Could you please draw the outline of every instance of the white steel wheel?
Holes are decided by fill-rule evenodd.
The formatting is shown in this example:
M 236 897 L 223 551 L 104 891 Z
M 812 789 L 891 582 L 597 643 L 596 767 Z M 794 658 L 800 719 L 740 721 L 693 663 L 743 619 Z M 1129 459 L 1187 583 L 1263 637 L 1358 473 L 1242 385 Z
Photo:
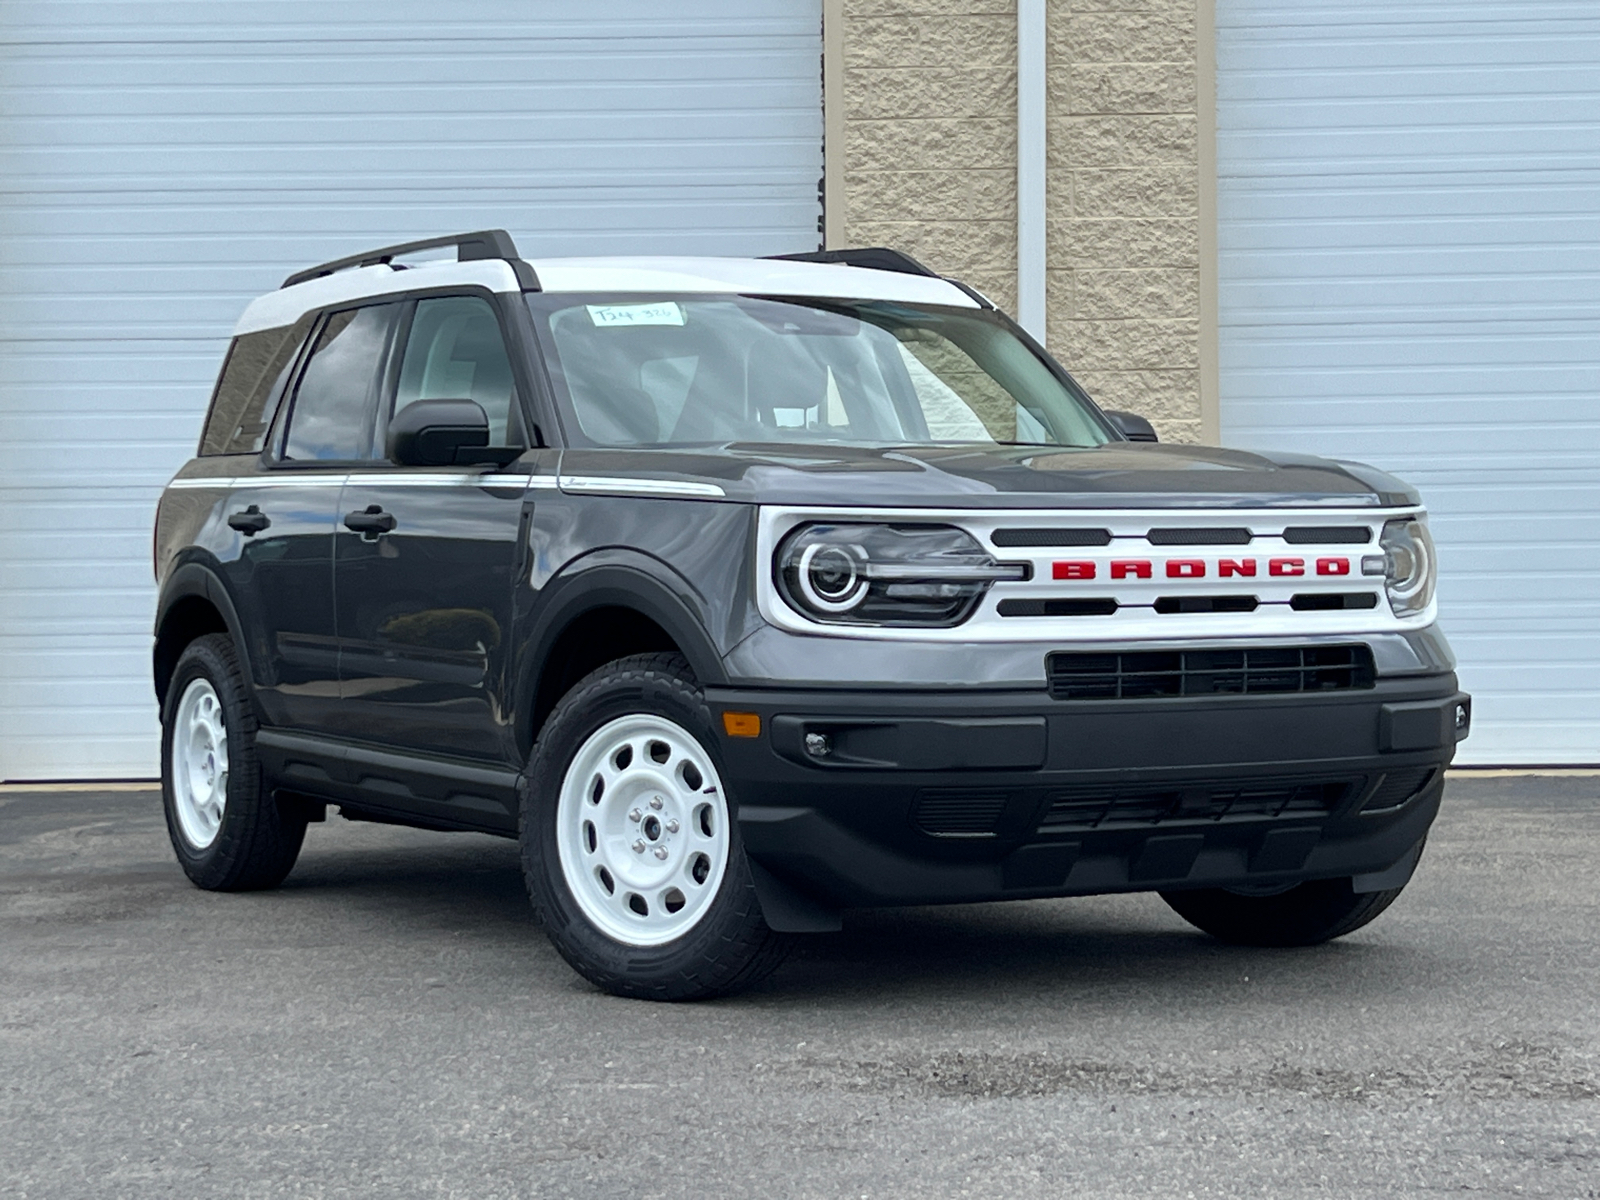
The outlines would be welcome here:
M 211 683 L 203 677 L 192 680 L 183 693 L 176 712 L 171 741 L 171 778 L 175 814 L 184 838 L 198 851 L 209 847 L 216 838 L 221 825 L 226 804 L 229 773 L 227 732 L 221 701 Z
M 728 806 L 722 784 L 707 752 L 692 734 L 666 717 L 636 713 L 612 720 L 587 737 L 568 765 L 559 793 L 556 818 L 557 849 L 564 882 L 584 916 L 607 937 L 633 947 L 660 946 L 684 935 L 698 924 L 713 904 L 726 872 L 730 845 Z

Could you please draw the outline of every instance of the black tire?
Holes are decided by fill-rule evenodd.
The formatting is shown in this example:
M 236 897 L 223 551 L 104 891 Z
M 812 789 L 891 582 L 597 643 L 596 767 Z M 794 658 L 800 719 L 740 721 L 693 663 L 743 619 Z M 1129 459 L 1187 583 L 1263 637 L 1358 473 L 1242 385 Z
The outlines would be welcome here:
M 304 838 L 306 818 L 283 811 L 266 789 L 254 746 L 258 728 L 232 641 L 225 633 L 199 637 L 185 648 L 175 667 L 162 712 L 162 789 L 167 828 L 177 859 L 190 880 L 200 888 L 217 891 L 259 890 L 278 886 L 294 866 Z M 200 846 L 184 832 L 175 780 L 174 739 L 184 696 L 195 682 L 207 682 L 219 702 L 225 731 L 228 767 L 221 818 L 212 841 Z
M 1162 899 L 1187 922 L 1220 940 L 1234 944 L 1263 947 L 1293 947 L 1317 945 L 1350 933 L 1373 921 L 1401 894 L 1402 888 L 1366 893 L 1354 893 L 1350 878 L 1307 881 L 1279 894 L 1248 895 L 1222 889 L 1209 889 L 1161 892 Z
M 559 802 L 567 772 L 593 734 L 618 718 L 643 715 L 665 718 L 693 736 L 720 776 L 725 777 L 710 712 L 686 660 L 676 654 L 646 654 L 616 660 L 585 677 L 562 698 L 543 727 L 530 759 L 521 803 L 520 842 L 525 881 L 538 919 L 557 950 L 578 973 L 600 988 L 617 996 L 666 1001 L 696 1000 L 727 994 L 752 985 L 780 965 L 788 951 L 791 940 L 770 930 L 764 921 L 738 830 L 735 797 L 725 794 L 728 835 L 727 859 L 721 883 L 698 920 L 679 937 L 654 946 L 629 945 L 607 934 L 583 911 L 564 874 L 557 845 Z

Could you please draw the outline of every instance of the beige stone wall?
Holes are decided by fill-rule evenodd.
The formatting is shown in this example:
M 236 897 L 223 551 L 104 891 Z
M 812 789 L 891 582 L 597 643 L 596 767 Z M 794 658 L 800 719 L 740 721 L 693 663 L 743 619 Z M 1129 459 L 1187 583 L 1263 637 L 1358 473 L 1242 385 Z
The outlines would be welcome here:
M 1048 331 L 1050 347 L 1104 406 L 1136 411 L 1155 421 L 1163 440 L 1197 441 L 1200 435 L 1198 181 L 1195 34 L 1195 0 L 1052 0 L 1049 11 Z
M 905 250 L 939 271 L 958 276 L 1011 310 L 1016 296 L 1016 30 L 1014 0 L 844 0 L 844 150 L 842 162 L 830 152 L 828 170 L 844 169 L 844 244 L 883 245 Z
M 1103 405 L 1140 412 L 1154 420 L 1164 440 L 1193 441 L 1200 437 L 1198 174 L 1194 0 L 1051 0 L 1049 9 L 1048 340 L 1050 347 Z M 1014 309 L 1016 293 L 1015 7 L 1011 0 L 843 0 L 844 243 L 894 245 L 982 289 L 1006 309 Z M 829 171 L 841 170 L 839 157 L 829 152 Z

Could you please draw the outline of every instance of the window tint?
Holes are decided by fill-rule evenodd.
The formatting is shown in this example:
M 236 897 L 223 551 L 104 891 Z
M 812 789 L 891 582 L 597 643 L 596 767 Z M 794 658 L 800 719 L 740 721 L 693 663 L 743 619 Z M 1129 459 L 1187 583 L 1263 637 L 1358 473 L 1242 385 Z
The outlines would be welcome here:
M 257 453 L 262 449 L 271 420 L 273 403 L 281 392 L 282 379 L 309 330 L 313 318 L 305 317 L 294 325 L 247 333 L 233 340 L 215 392 L 199 450 L 201 456 Z
M 366 457 L 370 439 L 369 417 L 375 405 L 378 380 L 397 304 L 383 304 L 333 313 L 320 332 L 295 396 L 284 453 L 286 458 L 298 460 L 353 459 Z
M 480 405 L 488 416 L 491 446 L 508 446 L 508 434 L 517 427 L 510 422 L 514 391 L 510 361 L 493 308 L 486 300 L 475 297 L 451 297 L 421 300 L 417 304 L 401 368 L 395 404 L 395 412 L 420 399 L 471 399 Z

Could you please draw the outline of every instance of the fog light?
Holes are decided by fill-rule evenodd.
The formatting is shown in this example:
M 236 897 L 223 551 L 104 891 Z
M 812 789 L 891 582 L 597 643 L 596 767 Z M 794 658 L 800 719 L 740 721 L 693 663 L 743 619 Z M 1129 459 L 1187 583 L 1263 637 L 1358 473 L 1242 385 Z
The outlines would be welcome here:
M 1457 734 L 1465 734 L 1470 725 L 1470 707 L 1464 703 L 1459 703 L 1455 705 L 1454 722 L 1454 727 Z
M 813 732 L 806 734 L 804 741 L 806 752 L 813 757 L 827 757 L 831 752 L 831 739 L 825 734 Z

